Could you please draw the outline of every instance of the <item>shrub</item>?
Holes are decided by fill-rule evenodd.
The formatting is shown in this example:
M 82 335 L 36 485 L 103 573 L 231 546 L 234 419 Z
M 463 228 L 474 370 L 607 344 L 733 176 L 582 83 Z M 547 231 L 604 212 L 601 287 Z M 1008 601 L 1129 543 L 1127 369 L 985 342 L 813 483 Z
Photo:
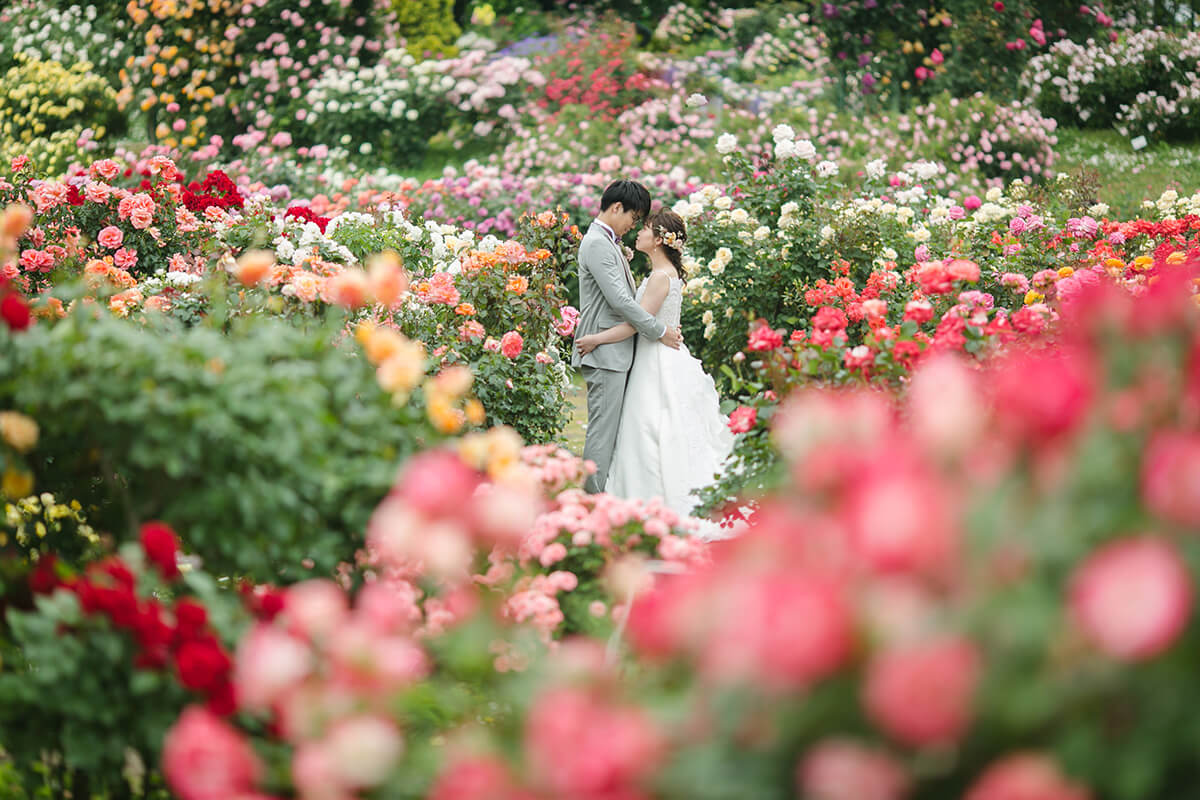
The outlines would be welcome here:
M 185 533 L 187 548 L 218 574 L 287 581 L 316 570 L 326 572 L 355 549 L 371 511 L 386 491 L 397 465 L 420 444 L 438 438 L 426 421 L 419 393 L 399 409 L 377 385 L 373 366 L 336 343 L 337 320 L 311 325 L 307 332 L 276 318 L 252 314 L 223 322 L 210 316 L 211 325 L 188 328 L 149 315 L 141 326 L 81 308 L 54 324 L 37 324 L 17 336 L 0 331 L 0 407 L 20 408 L 41 421 L 41 442 L 30 458 L 40 490 L 79 500 L 89 509 L 89 523 L 123 540 L 136 532 L 138 522 L 154 518 L 168 519 Z
M 353 145 L 361 155 L 375 154 L 375 158 L 385 163 L 408 166 L 420 163 L 430 138 L 443 128 L 447 110 L 442 94 L 453 80 L 442 75 L 434 62 L 420 62 L 402 49 L 387 50 L 374 66 L 361 66 L 354 58 L 342 69 L 329 70 L 315 80 L 304 95 L 305 114 L 302 123 L 294 127 L 299 142 L 313 145 L 331 142 Z
M 455 41 L 462 33 L 453 16 L 454 0 L 392 0 L 399 34 L 407 43 L 407 52 L 421 59 L 431 53 L 450 54 Z
M 1055 44 L 1049 52 L 1031 60 L 1020 80 L 1027 97 L 1039 110 L 1067 125 L 1089 128 L 1114 127 L 1125 136 L 1145 135 L 1151 138 L 1190 138 L 1200 133 L 1193 107 L 1196 103 L 1196 64 L 1200 56 L 1200 33 L 1178 35 L 1159 30 L 1145 30 L 1126 34 L 1116 42 L 1089 41 L 1084 44 L 1066 41 Z
M 220 590 L 214 578 L 195 569 L 167 578 L 153 558 L 165 551 L 144 551 L 135 545 L 82 571 L 45 557 L 18 592 L 6 591 L 5 635 L 0 650 L 6 668 L 0 676 L 0 744 L 16 767 L 15 782 L 32 795 L 49 787 L 81 796 L 138 796 L 161 785 L 159 758 L 166 730 L 188 702 L 206 702 L 217 714 L 232 714 L 231 648 L 249 618 L 234 593 Z
M 66 67 L 54 61 L 42 61 L 24 54 L 18 54 L 15 65 L 6 72 L 0 82 L 0 162 L 7 163 L 17 156 L 28 156 L 38 172 L 55 176 L 61 175 L 79 151 L 81 143 L 89 139 L 102 140 L 123 130 L 124 120 L 119 112 L 114 91 L 103 78 L 92 73 L 92 65 L 86 62 L 78 62 Z

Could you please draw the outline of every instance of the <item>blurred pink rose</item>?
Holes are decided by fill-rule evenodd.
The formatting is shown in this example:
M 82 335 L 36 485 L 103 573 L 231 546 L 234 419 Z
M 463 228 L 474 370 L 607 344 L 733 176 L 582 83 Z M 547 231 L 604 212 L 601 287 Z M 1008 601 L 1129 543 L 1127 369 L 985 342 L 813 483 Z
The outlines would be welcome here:
M 280 694 L 308 675 L 313 666 L 310 646 L 275 625 L 259 623 L 238 644 L 233 678 L 239 705 L 248 709 L 262 711 L 268 710 Z
M 886 733 L 909 746 L 953 744 L 967 731 L 972 715 L 973 699 L 981 667 L 979 654 L 973 643 L 963 638 L 947 637 L 885 650 L 871 658 L 864 684 L 862 700 L 868 717 Z
M 1084 786 L 1071 782 L 1050 757 L 1035 753 L 1017 753 L 1003 758 L 989 766 L 967 792 L 963 800 L 1091 800 L 1093 794 Z
M 162 759 L 164 775 L 173 792 L 183 800 L 225 800 L 250 793 L 261 772 L 261 767 L 253 749 L 234 728 L 203 707 L 188 706 L 164 738 Z
M 797 770 L 797 793 L 807 800 L 900 800 L 906 796 L 910 781 L 902 765 L 884 751 L 847 738 L 822 740 L 806 753 Z
M 1072 617 L 1092 642 L 1108 655 L 1121 660 L 1144 660 L 1155 656 L 1172 646 L 1188 622 L 1193 602 L 1191 575 L 1175 547 L 1165 539 L 1142 537 L 1110 542 L 1091 554 L 1075 572 L 1070 582 L 1070 608 Z
M 1178 431 L 1160 431 L 1151 440 L 1143 455 L 1142 480 L 1142 494 L 1149 509 L 1163 519 L 1190 527 L 1200 526 L 1200 434 Z

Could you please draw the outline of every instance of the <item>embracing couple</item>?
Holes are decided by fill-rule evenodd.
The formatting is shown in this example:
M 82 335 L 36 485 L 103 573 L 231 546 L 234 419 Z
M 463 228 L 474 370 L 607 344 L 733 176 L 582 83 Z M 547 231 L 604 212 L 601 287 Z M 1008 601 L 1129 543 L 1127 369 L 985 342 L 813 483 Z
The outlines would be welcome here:
M 680 324 L 684 275 L 681 258 L 687 230 L 680 216 L 664 208 L 652 214 L 650 192 L 637 181 L 619 180 L 607 187 L 601 199 L 601 210 L 581 241 L 578 260 L 581 312 L 576 332 L 572 365 L 581 369 L 587 385 L 588 420 L 584 456 L 597 466 L 585 487 L 590 493 L 605 492 L 626 498 L 663 498 L 667 506 L 684 516 L 695 506 L 690 492 L 711 482 L 732 447 L 732 439 L 713 382 L 683 345 Z M 620 237 L 640 226 L 635 247 L 649 258 L 650 273 L 637 288 Z

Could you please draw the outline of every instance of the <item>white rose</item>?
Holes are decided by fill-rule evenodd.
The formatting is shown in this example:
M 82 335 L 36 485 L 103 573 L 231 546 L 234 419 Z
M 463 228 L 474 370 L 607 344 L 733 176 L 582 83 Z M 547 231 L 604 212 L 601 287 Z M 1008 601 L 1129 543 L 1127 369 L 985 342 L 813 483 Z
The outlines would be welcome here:
M 786 159 L 791 158 L 797 155 L 797 150 L 796 143 L 791 140 L 784 140 L 777 143 L 775 147 L 775 157 L 778 159 Z
M 716 199 L 713 204 L 717 209 L 724 210 L 729 210 L 732 206 L 732 199 L 727 196 L 721 196 Z
M 836 232 L 833 227 L 829 225 L 824 225 L 820 231 L 820 236 L 823 241 L 827 241 L 835 236 Z
M 812 162 L 816 157 L 817 152 L 815 147 L 811 141 L 807 139 L 803 139 L 796 143 L 796 156 L 806 161 Z
M 897 220 L 905 224 L 912 220 L 914 216 L 914 212 L 911 208 L 905 207 L 896 209 L 896 216 Z
M 887 169 L 887 165 L 885 159 L 876 159 L 866 164 L 865 169 L 867 177 L 871 179 L 877 179 L 883 177 Z
M 909 233 L 909 236 L 915 241 L 919 243 L 927 242 L 931 237 L 929 230 L 922 225 L 913 228 Z
M 1003 194 L 1001 189 L 997 187 L 992 187 L 987 191 L 985 196 L 986 200 L 994 203 L 1000 200 Z
M 825 178 L 831 177 L 837 174 L 838 170 L 838 165 L 832 161 L 827 160 L 819 163 L 816 168 L 817 173 L 820 177 Z
M 731 250 L 726 247 L 720 247 L 715 254 L 715 258 L 722 263 L 722 265 L 728 264 L 732 259 L 733 255 Z
M 707 99 L 703 94 L 697 93 L 693 93 L 686 99 L 686 105 L 690 108 L 698 108 L 707 104 Z
M 892 247 L 887 247 L 882 250 L 881 257 L 885 260 L 892 261 L 897 260 L 898 254 Z
M 715 258 L 714 260 L 710 261 L 708 267 L 711 274 L 715 276 L 721 275 L 725 269 L 725 264 Z
M 711 310 L 706 310 L 702 316 L 702 320 L 703 324 L 708 325 L 712 323 L 714 319 L 713 311 Z
M 774 140 L 777 145 L 784 141 L 792 141 L 795 137 L 795 131 L 790 125 L 784 124 L 779 124 L 773 129 L 772 133 Z
M 715 323 L 708 323 L 705 328 L 703 335 L 705 339 L 711 339 L 715 334 L 717 329 Z
M 731 214 L 731 220 L 737 224 L 745 224 L 749 219 L 749 213 L 744 209 L 739 208 L 732 211 Z
M 762 241 L 769 237 L 771 232 L 767 226 L 760 226 L 754 231 L 753 236 L 755 240 Z
M 781 216 L 790 216 L 795 214 L 798 212 L 799 208 L 798 204 L 794 201 L 789 201 L 781 207 Z
M 737 137 L 729 133 L 724 133 L 717 139 L 716 149 L 719 154 L 729 154 L 735 151 L 738 146 L 738 142 Z

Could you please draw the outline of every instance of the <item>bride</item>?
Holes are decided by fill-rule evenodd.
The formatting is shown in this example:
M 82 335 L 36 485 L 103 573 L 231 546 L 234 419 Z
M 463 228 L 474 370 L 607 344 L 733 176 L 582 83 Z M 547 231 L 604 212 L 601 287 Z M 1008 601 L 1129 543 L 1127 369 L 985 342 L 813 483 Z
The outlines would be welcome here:
M 686 517 L 696 504 L 690 492 L 712 482 L 721 465 L 732 449 L 733 437 L 721 412 L 714 383 L 684 346 L 677 350 L 639 335 L 626 390 L 613 458 L 605 491 L 624 498 L 662 497 L 669 508 Z M 649 216 L 636 241 L 636 248 L 649 256 L 651 271 L 637 290 L 636 299 L 644 309 L 670 328 L 680 325 L 683 279 L 682 252 L 687 233 L 682 217 L 665 208 Z M 621 341 L 635 334 L 635 329 L 626 322 L 575 341 L 583 355 L 600 345 Z

